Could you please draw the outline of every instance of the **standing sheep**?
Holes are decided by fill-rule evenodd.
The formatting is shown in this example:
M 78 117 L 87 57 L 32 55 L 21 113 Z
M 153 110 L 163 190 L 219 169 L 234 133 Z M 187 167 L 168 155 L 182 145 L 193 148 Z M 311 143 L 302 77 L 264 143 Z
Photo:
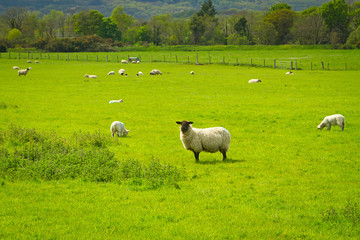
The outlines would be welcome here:
M 121 69 L 117 72 L 121 75 L 124 75 L 125 73 L 125 69 Z
M 112 136 L 113 138 L 115 133 L 116 133 L 118 137 L 123 136 L 127 136 L 127 135 L 130 130 L 126 130 L 124 125 L 123 123 L 118 121 L 114 121 L 111 125 L 110 130 L 112 134 Z
M 223 162 L 227 158 L 226 153 L 228 151 L 231 138 L 230 134 L 228 130 L 222 127 L 217 127 L 201 129 L 193 128 L 191 124 L 194 122 L 182 121 L 183 122 L 177 121 L 176 123 L 181 125 L 180 130 L 180 138 L 183 144 L 184 148 L 193 152 L 197 163 L 199 160 L 199 153 L 203 151 L 208 152 L 214 153 L 220 151 L 223 155 Z
M 115 71 L 111 71 L 106 75 L 115 75 Z
M 331 126 L 336 125 L 338 125 L 342 130 L 343 132 L 345 124 L 345 119 L 343 115 L 339 114 L 335 114 L 335 115 L 326 116 L 323 120 L 318 126 L 317 128 L 321 130 L 326 126 L 329 131 L 331 130 Z
M 126 60 L 121 60 L 121 63 L 126 64 L 128 64 L 128 61 Z
M 28 67 L 27 69 L 23 69 L 18 71 L 18 75 L 21 76 L 22 75 L 26 76 L 28 71 L 32 68 Z

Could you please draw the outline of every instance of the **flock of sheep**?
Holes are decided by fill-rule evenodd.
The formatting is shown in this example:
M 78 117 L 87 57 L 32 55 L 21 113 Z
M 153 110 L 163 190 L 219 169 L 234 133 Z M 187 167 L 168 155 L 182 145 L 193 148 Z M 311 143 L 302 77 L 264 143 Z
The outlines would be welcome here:
M 227 158 L 226 154 L 229 148 L 231 137 L 230 132 L 226 129 L 222 127 L 215 127 L 202 129 L 194 128 L 192 126 L 193 122 L 187 121 L 177 121 L 176 123 L 180 125 L 180 139 L 185 149 L 192 151 L 194 154 L 196 162 L 199 162 L 199 154 L 203 151 L 213 153 L 220 151 L 223 156 L 223 161 Z M 332 126 L 338 125 L 343 131 L 345 124 L 345 119 L 343 115 L 339 114 L 326 116 L 317 128 L 321 130 L 325 127 L 330 131 Z M 113 138 L 115 134 L 119 137 L 122 136 L 127 136 L 130 131 L 126 129 L 124 123 L 115 120 L 109 128 Z M 18 70 L 18 76 L 22 75 L 26 76 L 31 67 L 24 69 Z M 162 75 L 161 71 L 157 69 L 153 69 L 150 73 L 150 75 Z M 263 82 L 259 79 L 250 79 L 247 83 L 258 83 Z M 117 100 L 110 100 L 108 104 L 115 103 L 120 103 L 124 101 L 121 99 Z M 97 75 L 84 74 L 86 78 L 97 78 Z M 120 69 L 118 72 L 120 75 L 127 76 L 124 69 Z M 140 70 L 135 76 L 140 76 L 144 74 Z M 106 75 L 115 75 L 115 71 L 111 71 Z M 121 63 L 128 64 L 128 60 L 122 60 Z M 284 73 L 288 75 L 293 75 L 292 71 Z M 13 69 L 21 69 L 14 65 Z M 194 70 L 189 73 L 194 76 Z M 132 63 L 139 63 L 139 61 L 132 61 Z M 31 63 L 31 60 L 26 62 Z M 37 60 L 35 63 L 39 63 Z

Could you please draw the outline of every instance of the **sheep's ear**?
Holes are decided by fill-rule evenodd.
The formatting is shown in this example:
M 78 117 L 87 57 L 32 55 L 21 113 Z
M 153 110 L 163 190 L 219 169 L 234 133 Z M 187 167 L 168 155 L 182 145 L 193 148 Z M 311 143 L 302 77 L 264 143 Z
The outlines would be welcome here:
M 193 124 L 193 122 L 188 122 L 189 124 Z
M 178 124 L 182 124 L 182 122 L 178 121 L 175 122 Z

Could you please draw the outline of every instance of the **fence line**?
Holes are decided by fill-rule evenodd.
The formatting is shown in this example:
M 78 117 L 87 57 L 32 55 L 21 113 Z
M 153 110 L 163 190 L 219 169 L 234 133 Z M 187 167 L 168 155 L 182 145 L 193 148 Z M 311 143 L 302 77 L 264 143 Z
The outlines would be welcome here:
M 137 56 L 141 62 L 147 62 L 154 63 L 159 62 L 196 64 L 200 65 L 205 64 L 222 64 L 240 66 L 244 66 L 268 68 L 281 69 L 298 70 L 359 70 L 360 68 L 356 66 L 355 67 L 345 61 L 341 66 L 335 65 L 330 69 L 330 63 L 321 61 L 317 63 L 313 62 L 301 61 L 300 59 L 280 60 L 275 59 L 271 60 L 270 59 L 250 58 L 228 57 L 217 55 L 213 56 L 208 53 L 202 55 L 198 53 L 191 55 L 187 55 L 169 54 L 171 55 L 158 54 L 154 55 L 150 52 L 147 56 Z M 27 60 L 39 59 L 37 60 L 79 61 L 113 62 L 119 63 L 121 59 L 129 59 L 130 55 L 120 54 L 104 54 L 88 53 L 84 54 L 78 53 L 47 53 L 45 54 L 41 53 L 25 52 L 23 53 L 10 52 L 6 53 L 0 53 L 0 58 Z

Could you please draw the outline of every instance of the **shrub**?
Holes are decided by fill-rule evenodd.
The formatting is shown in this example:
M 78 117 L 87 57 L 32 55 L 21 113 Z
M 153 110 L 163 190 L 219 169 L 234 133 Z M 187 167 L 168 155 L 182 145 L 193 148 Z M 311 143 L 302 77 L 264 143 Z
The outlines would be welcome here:
M 355 45 L 356 48 L 360 49 L 360 41 L 358 41 Z

